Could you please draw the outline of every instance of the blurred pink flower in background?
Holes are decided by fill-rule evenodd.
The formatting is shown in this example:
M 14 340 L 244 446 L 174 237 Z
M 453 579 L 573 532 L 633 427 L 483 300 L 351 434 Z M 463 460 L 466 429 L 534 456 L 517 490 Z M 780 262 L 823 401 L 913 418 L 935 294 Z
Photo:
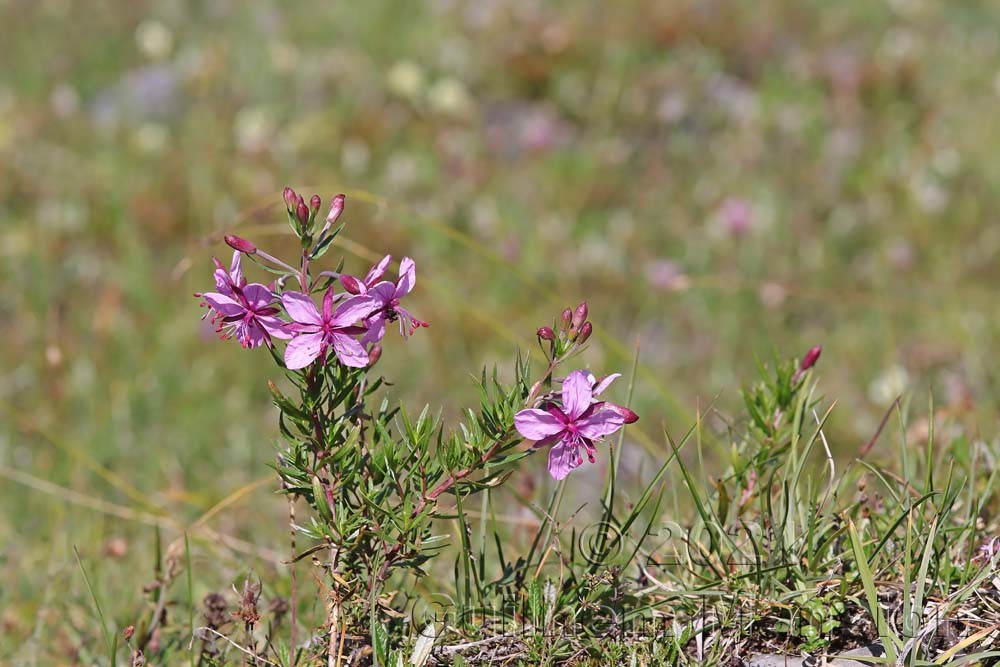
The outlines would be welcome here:
M 719 207 L 716 215 L 723 230 L 728 234 L 735 237 L 743 236 L 750 232 L 754 225 L 753 207 L 744 199 L 735 197 L 729 197 L 723 201 Z
M 681 291 L 690 287 L 690 281 L 676 262 L 668 259 L 660 259 L 648 263 L 645 267 L 645 278 L 648 285 L 656 289 L 666 291 Z

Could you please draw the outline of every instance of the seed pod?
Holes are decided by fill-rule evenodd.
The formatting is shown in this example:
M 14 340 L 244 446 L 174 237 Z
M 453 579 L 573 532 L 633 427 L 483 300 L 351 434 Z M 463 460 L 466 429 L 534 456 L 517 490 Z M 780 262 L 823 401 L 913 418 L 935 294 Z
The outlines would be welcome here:
M 332 517 L 332 512 L 327 501 L 326 494 L 318 477 L 314 475 L 312 479 L 312 488 L 315 506 L 323 519 L 329 521 Z

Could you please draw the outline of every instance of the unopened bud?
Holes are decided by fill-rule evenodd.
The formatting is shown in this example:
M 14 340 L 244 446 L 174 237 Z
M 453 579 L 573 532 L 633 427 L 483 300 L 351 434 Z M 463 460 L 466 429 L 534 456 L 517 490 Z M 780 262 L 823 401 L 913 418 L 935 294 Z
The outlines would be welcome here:
M 585 301 L 578 305 L 572 315 L 572 326 L 576 329 L 580 329 L 586 321 L 588 314 L 588 307 Z
M 572 321 L 573 313 L 571 309 L 567 308 L 562 311 L 560 318 L 560 331 L 564 332 L 568 330 Z
M 225 242 L 233 249 L 251 256 L 257 252 L 257 247 L 249 241 L 241 237 L 233 235 L 226 235 L 224 238 Z
M 328 214 L 325 221 L 330 224 L 334 223 L 339 217 L 344 209 L 345 201 L 345 194 L 339 194 L 333 198 Z
M 822 351 L 822 347 L 818 345 L 810 349 L 803 358 L 798 369 L 802 372 L 805 372 L 814 366 L 820 357 Z
M 355 277 L 345 274 L 341 274 L 339 277 L 340 282 L 347 292 L 357 295 L 362 293 L 362 286 L 360 281 Z
M 298 202 L 296 209 L 296 217 L 300 224 L 304 227 L 308 224 L 309 220 L 310 213 L 308 208 L 304 202 Z
M 553 341 L 555 340 L 555 333 L 550 327 L 544 326 L 538 329 L 536 333 L 537 337 L 542 340 Z
M 135 629 L 133 625 L 129 625 L 124 629 L 123 634 L 126 641 L 130 640 L 134 634 Z
M 585 321 L 580 328 L 577 338 L 577 344 L 583 344 L 591 336 L 592 332 L 592 325 L 589 321 Z
M 295 211 L 298 202 L 297 195 L 291 187 L 285 187 L 283 191 L 283 198 L 286 205 L 286 209 L 291 213 Z
M 792 378 L 792 383 L 796 384 L 801 380 L 808 370 L 812 368 L 817 362 L 821 354 L 822 350 L 821 346 L 814 346 L 805 355 L 799 365 L 799 367 Z
M 310 213 L 313 218 L 317 215 L 322 205 L 322 198 L 318 194 L 314 194 L 311 198 L 309 203 L 310 209 Z
M 638 421 L 639 417 L 634 411 L 626 407 L 610 403 L 606 403 L 605 406 L 609 409 L 619 414 L 627 425 Z
M 378 344 L 374 345 L 369 353 L 369 361 L 368 366 L 371 367 L 375 365 L 381 357 L 382 353 L 382 346 Z

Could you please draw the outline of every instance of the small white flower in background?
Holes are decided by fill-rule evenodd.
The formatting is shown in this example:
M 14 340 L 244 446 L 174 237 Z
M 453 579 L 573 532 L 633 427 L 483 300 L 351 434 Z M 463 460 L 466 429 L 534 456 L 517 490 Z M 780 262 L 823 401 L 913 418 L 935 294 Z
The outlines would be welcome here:
M 342 144 L 341 149 L 341 165 L 346 172 L 357 175 L 362 173 L 368 168 L 370 161 L 370 151 L 366 143 L 360 139 L 350 138 L 346 138 Z
M 899 365 L 895 365 L 883 371 L 869 386 L 869 398 L 875 403 L 886 407 L 899 396 L 907 390 L 910 380 L 909 376 L 905 368 Z
M 927 173 L 920 173 L 910 179 L 909 186 L 911 195 L 920 209 L 925 213 L 932 214 L 940 213 L 947 207 L 950 197 L 948 190 L 943 186 L 937 178 Z
M 401 190 L 410 187 L 415 184 L 419 176 L 419 166 L 417 160 L 408 153 L 398 152 L 391 155 L 388 159 L 385 169 L 385 179 L 394 189 Z
M 136 149 L 143 153 L 150 154 L 156 154 L 162 152 L 165 148 L 169 139 L 169 133 L 167 128 L 162 124 L 151 122 L 141 123 L 132 136 L 132 142 Z
M 389 71 L 387 77 L 387 84 L 390 91 L 399 96 L 409 99 L 413 99 L 420 95 L 425 85 L 425 79 L 423 71 L 419 65 L 409 60 L 397 62 Z
M 944 177 L 950 177 L 955 175 L 961 167 L 961 155 L 957 150 L 951 147 L 947 147 L 938 150 L 933 154 L 931 162 L 934 170 Z
M 55 114 L 61 118 L 66 118 L 72 116 L 79 110 L 80 102 L 80 97 L 75 87 L 69 83 L 61 82 L 54 87 L 50 95 L 50 104 Z
M 457 116 L 464 115 L 471 110 L 473 105 L 472 100 L 466 88 L 462 82 L 453 78 L 446 78 L 435 82 L 428 92 L 428 101 L 432 109 L 438 112 Z
M 272 137 L 274 130 L 270 115 L 265 109 L 250 107 L 241 109 L 237 114 L 234 123 L 234 131 L 236 142 L 241 150 L 248 153 L 255 153 L 264 150 Z
M 171 31 L 162 23 L 156 20 L 151 19 L 140 23 L 136 30 L 135 38 L 140 51 L 147 57 L 154 60 L 162 60 L 169 56 L 173 48 L 173 37 Z

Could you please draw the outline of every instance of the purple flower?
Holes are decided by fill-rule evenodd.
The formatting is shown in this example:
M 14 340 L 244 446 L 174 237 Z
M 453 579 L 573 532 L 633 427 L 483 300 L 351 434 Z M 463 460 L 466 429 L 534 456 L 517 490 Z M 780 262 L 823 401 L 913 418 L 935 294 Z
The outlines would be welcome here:
M 246 348 L 254 348 L 264 344 L 271 346 L 271 337 L 286 339 L 292 336 L 286 329 L 287 324 L 276 316 L 281 311 L 274 305 L 275 297 L 267 286 L 256 283 L 248 284 L 241 270 L 239 252 L 235 252 L 231 268 L 227 271 L 216 258 L 215 282 L 218 292 L 196 294 L 210 310 L 211 318 L 222 338 L 235 337 Z
M 364 279 L 360 280 L 352 276 L 342 275 L 341 282 L 350 293 L 367 295 L 373 298 L 377 304 L 375 311 L 365 320 L 366 332 L 361 342 L 366 345 L 380 341 L 384 337 L 387 322 L 399 321 L 400 334 L 405 338 L 421 326 L 428 327 L 428 323 L 417 319 L 408 311 L 400 306 L 400 299 L 411 292 L 415 284 L 415 263 L 410 257 L 404 257 L 400 264 L 400 275 L 396 282 L 385 281 L 377 282 L 384 274 L 391 260 L 391 256 L 387 255 L 377 265 L 373 266 Z
M 319 357 L 325 360 L 327 349 L 332 347 L 338 359 L 346 366 L 359 368 L 368 365 L 369 357 L 363 346 L 353 336 L 366 332 L 364 328 L 354 324 L 370 315 L 378 305 L 371 297 L 364 295 L 356 296 L 346 300 L 334 310 L 335 298 L 332 287 L 324 294 L 322 313 L 307 295 L 299 292 L 289 291 L 282 294 L 282 303 L 293 322 L 288 328 L 296 334 L 285 350 L 285 362 L 288 369 L 295 370 L 306 367 Z
M 594 462 L 595 442 L 616 431 L 626 423 L 625 417 L 604 402 L 594 402 L 594 396 L 604 390 L 618 376 L 610 376 L 598 384 L 590 373 L 580 370 L 571 372 L 564 380 L 561 394 L 562 407 L 550 403 L 545 409 L 526 409 L 518 412 L 515 418 L 515 425 L 519 433 L 527 439 L 536 441 L 536 446 L 553 445 L 549 453 L 548 470 L 555 479 L 562 480 L 584 461 L 580 449 L 585 451 L 590 461 Z

